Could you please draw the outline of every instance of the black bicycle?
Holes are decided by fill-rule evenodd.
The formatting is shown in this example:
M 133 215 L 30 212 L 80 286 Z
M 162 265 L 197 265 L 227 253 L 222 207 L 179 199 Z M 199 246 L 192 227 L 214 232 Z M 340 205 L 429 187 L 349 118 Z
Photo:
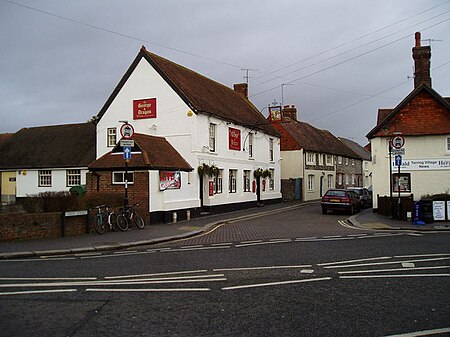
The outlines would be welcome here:
M 145 224 L 143 217 L 138 214 L 136 210 L 136 209 L 139 204 L 138 203 L 131 205 L 127 210 L 122 208 L 119 210 L 119 214 L 117 216 L 117 224 L 122 223 L 120 224 L 126 223 L 127 225 L 127 229 L 129 224 L 134 224 L 137 228 L 142 229 L 144 228 Z
M 116 213 L 112 210 L 110 206 L 106 205 L 100 205 L 93 208 L 97 210 L 97 216 L 96 221 L 94 224 L 94 228 L 97 233 L 100 234 L 104 234 L 109 226 L 110 230 L 114 231 L 118 230 L 125 231 L 128 229 L 128 222 L 124 221 L 118 221 L 118 217 Z

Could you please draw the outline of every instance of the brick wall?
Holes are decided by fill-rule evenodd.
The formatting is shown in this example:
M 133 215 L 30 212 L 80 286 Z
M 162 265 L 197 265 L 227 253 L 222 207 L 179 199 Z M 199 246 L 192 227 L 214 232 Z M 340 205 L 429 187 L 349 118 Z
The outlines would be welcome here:
M 49 238 L 57 238 L 62 236 L 62 212 L 50 212 L 48 213 L 8 213 L 0 214 L 0 242 L 4 242 L 24 240 L 42 239 Z M 83 235 L 86 231 L 86 224 L 87 220 L 86 216 L 75 216 L 73 217 L 66 217 L 64 220 L 64 232 L 65 236 Z
M 128 193 L 129 205 L 133 205 L 135 203 L 139 203 L 138 212 L 145 220 L 146 225 L 150 224 L 149 201 L 149 171 L 134 171 L 134 183 L 128 185 Z M 116 184 L 112 184 L 112 171 L 98 171 L 96 172 L 88 172 L 86 179 L 86 187 L 87 195 L 98 193 L 115 193 L 124 195 L 125 191 L 124 185 Z

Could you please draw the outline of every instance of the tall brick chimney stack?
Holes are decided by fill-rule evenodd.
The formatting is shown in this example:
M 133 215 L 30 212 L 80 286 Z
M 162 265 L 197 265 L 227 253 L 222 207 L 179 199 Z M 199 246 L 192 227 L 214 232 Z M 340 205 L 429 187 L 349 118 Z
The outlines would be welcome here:
M 294 121 L 297 121 L 297 110 L 295 106 L 296 105 L 285 105 L 283 108 L 283 116 L 284 118 L 287 117 Z
M 417 88 L 420 84 L 424 83 L 431 87 L 430 65 L 431 53 L 431 46 L 421 46 L 421 36 L 420 32 L 415 32 L 415 47 L 412 48 L 412 54 L 414 61 L 414 88 Z
M 234 84 L 234 90 L 242 95 L 246 98 L 248 99 L 248 87 L 247 83 L 237 83 L 239 84 Z

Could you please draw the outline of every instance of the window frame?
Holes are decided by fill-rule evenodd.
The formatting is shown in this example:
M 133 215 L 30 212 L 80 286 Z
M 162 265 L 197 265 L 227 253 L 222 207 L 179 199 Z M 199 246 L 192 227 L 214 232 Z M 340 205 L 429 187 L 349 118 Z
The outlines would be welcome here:
M 327 176 L 327 188 L 333 188 L 333 175 L 329 174 Z
M 274 161 L 274 142 L 273 138 L 269 138 L 269 161 L 272 162 Z
M 125 171 L 112 171 L 111 181 L 113 185 L 125 185 Z M 128 177 L 132 177 L 132 180 L 127 182 L 127 184 L 134 184 L 134 171 L 129 171 L 126 173 L 130 176 Z M 122 180 L 120 181 L 116 181 L 115 178 L 117 174 L 121 174 L 122 176 Z
M 315 154 L 311 152 L 307 152 L 307 164 L 313 164 L 314 166 L 315 162 L 315 158 L 316 158 Z
M 244 170 L 243 173 L 243 192 L 251 192 L 251 170 Z
M 117 143 L 117 128 L 115 127 L 111 128 L 107 128 L 107 147 L 114 147 Z M 112 141 L 113 139 L 113 143 Z
M 212 152 L 216 152 L 217 138 L 217 124 L 213 123 L 209 123 L 209 151 Z
M 307 181 L 307 190 L 310 191 L 314 191 L 314 181 L 315 175 L 311 174 L 308 174 Z
M 214 176 L 213 180 L 214 184 L 214 194 L 222 194 L 223 192 L 223 169 L 219 169 L 219 173 L 218 174 Z
M 228 188 L 228 192 L 231 193 L 237 193 L 237 181 L 236 183 L 237 177 L 237 170 L 235 169 L 229 169 L 229 174 L 228 179 L 229 177 Z
M 274 179 L 275 173 L 275 169 L 269 169 L 270 173 L 269 180 L 269 190 L 274 190 L 275 188 Z
M 38 170 L 38 187 L 52 187 L 52 170 Z M 48 182 L 45 181 L 48 180 Z
M 248 136 L 248 146 L 249 158 L 253 158 L 253 139 L 254 141 L 253 133 L 250 132 Z
M 81 169 L 67 169 L 66 172 L 66 186 L 69 187 L 77 186 L 81 185 L 82 180 L 81 173 Z M 75 183 L 74 181 L 73 183 L 73 179 L 76 179 Z M 72 183 L 71 181 L 72 179 Z

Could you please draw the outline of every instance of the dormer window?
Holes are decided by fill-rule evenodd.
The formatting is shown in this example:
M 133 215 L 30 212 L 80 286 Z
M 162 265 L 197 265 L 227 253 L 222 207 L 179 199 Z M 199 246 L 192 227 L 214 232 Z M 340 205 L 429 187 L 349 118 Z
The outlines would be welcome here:
M 209 128 L 209 150 L 212 152 L 216 152 L 216 124 L 210 123 Z

